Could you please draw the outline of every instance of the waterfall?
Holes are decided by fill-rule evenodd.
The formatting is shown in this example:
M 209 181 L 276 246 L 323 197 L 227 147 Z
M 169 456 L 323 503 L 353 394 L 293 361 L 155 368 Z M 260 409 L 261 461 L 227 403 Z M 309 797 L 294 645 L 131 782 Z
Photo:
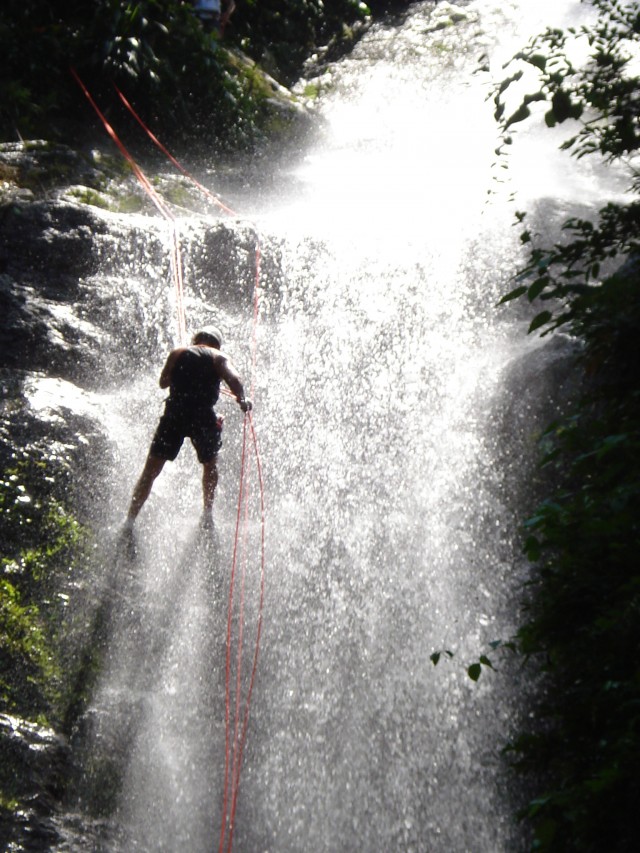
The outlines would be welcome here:
M 517 530 L 532 473 L 536 433 L 557 407 L 557 346 L 526 339 L 526 310 L 495 309 L 522 254 L 512 204 L 542 204 L 550 192 L 557 207 L 597 205 L 601 189 L 587 163 L 566 179 L 546 135 L 523 132 L 527 162 L 516 152 L 504 183 L 494 182 L 497 138 L 488 94 L 507 58 L 542 26 L 574 23 L 589 13 L 580 1 L 475 0 L 458 6 L 418 2 L 400 19 L 374 25 L 349 56 L 312 80 L 318 94 L 319 138 L 274 162 L 249 164 L 218 186 L 247 219 L 184 218 L 180 223 L 186 267 L 186 309 L 189 328 L 214 318 L 224 331 L 232 359 L 249 376 L 253 249 L 256 231 L 264 247 L 254 416 L 265 467 L 267 571 L 264 627 L 238 799 L 233 846 L 241 852 L 510 851 L 524 846 L 514 815 L 519 797 L 499 752 L 526 712 L 527 686 L 507 656 L 473 684 L 465 670 L 494 640 L 510 638 L 518 623 L 518 598 L 526 573 Z M 104 666 L 82 725 L 82 772 L 60 850 L 94 849 L 205 852 L 218 845 L 223 791 L 226 610 L 240 460 L 241 414 L 224 404 L 226 438 L 215 510 L 216 536 L 202 539 L 197 526 L 200 503 L 199 467 L 190 448 L 164 470 L 140 519 L 138 558 L 128 565 L 109 557 L 101 581 L 113 599 Z M 123 345 L 108 371 L 119 387 L 105 393 L 105 418 L 118 454 L 103 520 L 115 535 L 161 408 L 157 377 L 175 332 L 164 230 L 139 220 L 128 238 L 128 251 L 107 236 L 100 246 L 104 290 L 119 280 L 118 313 L 111 332 Z M 247 595 L 247 643 L 252 641 L 257 616 L 256 578 L 249 577 Z M 429 655 L 444 648 L 456 654 L 434 666 Z M 107 324 L 112 304 L 95 305 Z M 478 71 L 484 53 L 491 70 Z

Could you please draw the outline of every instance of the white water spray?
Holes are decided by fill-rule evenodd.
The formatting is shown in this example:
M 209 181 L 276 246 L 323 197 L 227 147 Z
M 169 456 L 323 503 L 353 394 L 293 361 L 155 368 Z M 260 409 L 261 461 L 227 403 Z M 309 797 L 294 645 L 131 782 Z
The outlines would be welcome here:
M 375 26 L 349 57 L 319 78 L 323 137 L 277 179 L 278 191 L 258 190 L 245 206 L 266 240 L 258 366 L 256 421 L 266 463 L 268 580 L 264 635 L 235 825 L 235 849 L 245 852 L 493 851 L 518 849 L 521 839 L 500 750 L 523 710 L 515 673 L 506 664 L 472 684 L 464 666 L 516 628 L 519 585 L 525 575 L 516 534 L 535 437 L 549 406 L 545 384 L 516 391 L 504 381 L 538 343 L 525 340 L 527 318 L 494 308 L 518 262 L 520 253 L 509 194 L 529 203 L 552 186 L 555 199 L 597 205 L 601 191 L 588 169 L 562 184 L 560 169 L 530 152 L 527 169 L 518 161 L 505 188 L 491 194 L 496 132 L 487 95 L 505 60 L 541 25 L 571 23 L 585 10 L 577 0 L 547 3 L 476 1 L 461 7 L 416 3 L 402 24 Z M 216 508 L 219 540 L 213 552 L 193 539 L 199 498 L 197 465 L 187 451 L 159 482 L 142 523 L 143 557 L 127 582 L 106 669 L 94 701 L 98 747 L 128 737 L 111 849 L 210 851 L 217 843 L 222 792 L 224 611 L 238 446 L 231 423 Z M 118 406 L 123 477 L 114 494 L 122 507 L 158 415 L 144 401 L 155 379 L 150 371 L 136 380 Z M 241 342 L 250 320 L 245 297 L 219 306 L 238 364 L 250 364 Z M 187 319 L 208 318 L 210 296 L 193 289 Z M 198 279 L 198 247 L 207 227 L 191 224 L 189 256 Z M 446 647 L 457 654 L 434 669 L 430 653 Z M 482 53 L 488 56 L 491 73 L 476 71 Z M 528 411 L 516 398 L 531 394 Z

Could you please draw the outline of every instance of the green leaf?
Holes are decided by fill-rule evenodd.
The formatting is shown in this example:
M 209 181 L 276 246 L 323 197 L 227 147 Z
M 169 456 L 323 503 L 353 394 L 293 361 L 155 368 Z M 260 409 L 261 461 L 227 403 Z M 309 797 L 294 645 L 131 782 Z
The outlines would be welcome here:
M 480 676 L 481 672 L 481 663 L 474 663 L 468 667 L 467 672 L 469 677 L 475 682 L 477 682 Z
M 523 103 L 527 105 L 534 102 L 538 102 L 546 99 L 545 94 L 541 91 L 529 94 L 524 96 Z
M 556 834 L 557 828 L 557 823 L 552 819 L 544 819 L 538 823 L 535 832 L 535 844 L 539 845 L 537 849 L 548 849 Z
M 552 111 L 557 122 L 562 123 L 568 118 L 572 116 L 573 106 L 569 95 L 564 90 L 560 89 L 555 92 L 552 98 Z
M 501 298 L 498 304 L 503 304 L 519 297 L 526 293 L 528 289 L 527 286 L 519 286 Z
M 543 71 L 545 70 L 547 62 L 547 58 L 541 54 L 536 54 L 529 56 L 527 61 L 531 64 Z
M 581 103 L 573 103 L 570 108 L 569 117 L 573 119 L 578 120 L 582 116 L 584 109 Z
M 524 71 L 520 70 L 513 75 L 501 82 L 500 87 L 499 85 L 498 93 L 501 94 L 512 84 L 510 83 L 516 82 L 522 78 Z
M 629 438 L 628 434 L 616 434 L 605 437 L 596 451 L 597 458 L 600 459 L 608 453 L 621 445 L 627 443 Z
M 437 665 L 443 654 L 450 658 L 454 658 L 454 654 L 452 651 L 444 649 L 446 650 L 434 652 L 430 655 L 430 659 L 434 665 Z
M 536 315 L 532 321 L 529 327 L 528 332 L 530 333 L 538 329 L 542 326 L 548 323 L 552 318 L 552 313 L 548 311 L 543 311 Z
M 505 128 L 509 128 L 512 124 L 520 122 L 526 119 L 530 116 L 531 112 L 528 106 L 523 103 L 510 117 L 505 124 Z
M 549 282 L 549 276 L 542 276 L 535 280 L 529 288 L 527 293 L 529 302 L 531 302 L 539 296 Z
M 532 562 L 536 562 L 539 560 L 541 551 L 540 543 L 537 537 L 532 535 L 526 538 L 523 548 L 523 550 L 526 554 L 528 559 Z

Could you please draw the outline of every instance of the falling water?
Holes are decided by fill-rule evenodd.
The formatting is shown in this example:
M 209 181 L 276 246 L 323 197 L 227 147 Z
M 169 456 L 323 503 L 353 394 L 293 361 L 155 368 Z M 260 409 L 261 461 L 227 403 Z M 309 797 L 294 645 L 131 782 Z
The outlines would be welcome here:
M 589 12 L 578 0 L 545 2 L 478 0 L 456 7 L 417 2 L 404 18 L 373 27 L 350 56 L 318 77 L 319 140 L 274 164 L 253 164 L 222 188 L 248 220 L 222 223 L 195 219 L 181 223 L 187 267 L 187 317 L 191 326 L 213 318 L 225 328 L 232 359 L 248 377 L 254 235 L 257 228 L 264 250 L 254 415 L 266 472 L 267 584 L 262 642 L 236 816 L 234 847 L 243 853 L 302 851 L 492 851 L 521 849 L 524 841 L 512 815 L 519 801 L 499 751 L 526 709 L 526 689 L 506 658 L 472 684 L 464 668 L 517 627 L 518 589 L 525 575 L 517 534 L 537 430 L 556 405 L 542 345 L 525 337 L 529 316 L 495 306 L 521 256 L 510 195 L 524 206 L 552 197 L 557 210 L 597 204 L 600 190 L 587 166 L 565 178 L 546 137 L 522 133 L 526 161 L 516 153 L 502 184 L 494 181 L 496 134 L 488 92 L 509 56 L 543 25 L 574 23 Z M 213 540 L 198 532 L 199 471 L 190 448 L 164 471 L 140 520 L 138 559 L 106 567 L 104 582 L 114 598 L 104 667 L 85 720 L 84 767 L 77 806 L 106 816 L 101 830 L 70 816 L 66 849 L 86 849 L 86 833 L 100 833 L 104 850 L 210 851 L 218 845 L 223 784 L 225 620 L 238 479 L 241 417 L 234 407 L 222 406 L 227 417 Z M 105 282 L 126 278 L 119 309 L 137 320 L 120 336 L 141 362 L 132 376 L 128 361 L 113 362 L 121 386 L 105 405 L 120 463 L 112 478 L 107 522 L 118 525 L 163 399 L 153 388 L 174 329 L 161 230 L 138 224 L 128 268 L 103 246 Z M 237 262 L 221 271 L 216 259 L 230 229 Z M 256 615 L 255 576 L 248 578 L 247 633 L 253 638 Z M 429 655 L 445 648 L 456 653 L 434 668 Z

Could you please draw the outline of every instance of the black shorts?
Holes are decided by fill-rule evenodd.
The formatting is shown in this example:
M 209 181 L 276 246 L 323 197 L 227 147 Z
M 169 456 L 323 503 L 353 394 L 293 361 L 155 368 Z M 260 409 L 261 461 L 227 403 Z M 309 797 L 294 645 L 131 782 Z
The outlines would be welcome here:
M 210 462 L 218 453 L 222 445 L 221 430 L 218 424 L 217 417 L 213 409 L 187 409 L 167 402 L 151 444 L 150 454 L 161 459 L 172 461 L 177 457 L 185 437 L 189 437 L 196 451 L 200 463 Z

